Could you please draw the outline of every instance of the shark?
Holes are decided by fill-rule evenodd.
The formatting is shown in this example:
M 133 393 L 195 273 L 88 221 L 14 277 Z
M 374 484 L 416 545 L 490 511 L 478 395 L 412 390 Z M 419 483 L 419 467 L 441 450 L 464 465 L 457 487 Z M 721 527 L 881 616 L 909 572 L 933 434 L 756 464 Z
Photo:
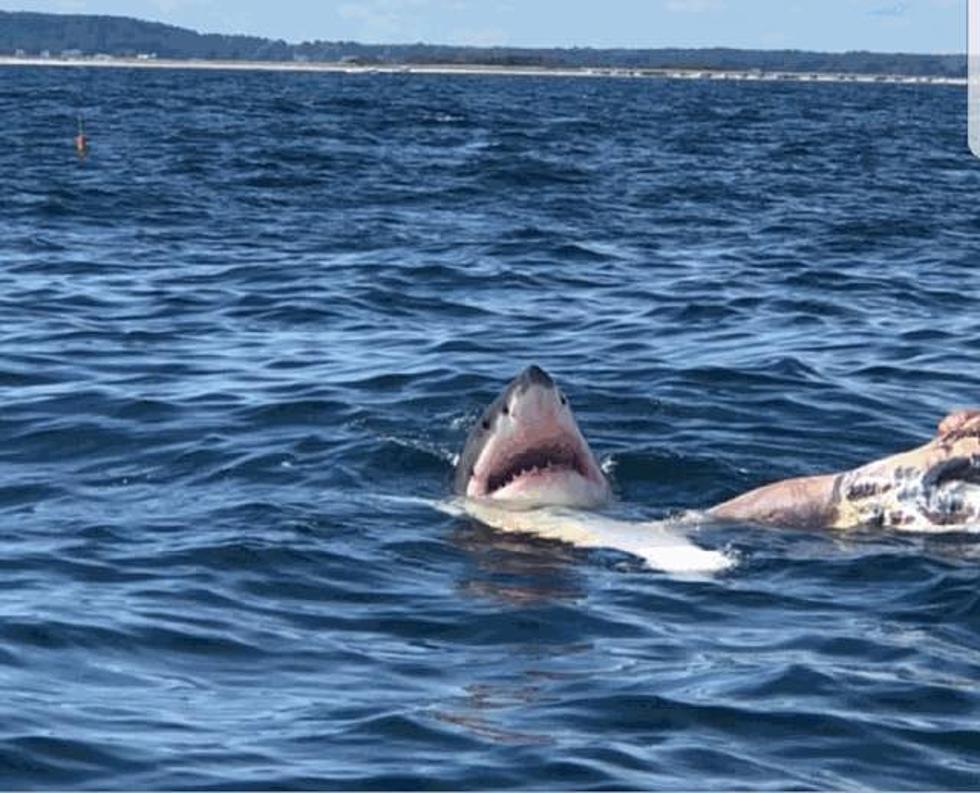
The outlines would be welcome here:
M 674 573 L 716 573 L 733 565 L 732 556 L 720 550 L 703 548 L 689 539 L 690 520 L 682 530 L 675 521 L 634 521 L 618 519 L 600 511 L 612 501 L 612 488 L 577 422 L 568 397 L 547 372 L 533 364 L 519 373 L 481 414 L 471 427 L 453 474 L 454 499 L 443 504 L 444 511 L 473 518 L 500 531 L 511 532 L 565 542 L 579 547 L 616 549 L 640 558 L 652 568 Z

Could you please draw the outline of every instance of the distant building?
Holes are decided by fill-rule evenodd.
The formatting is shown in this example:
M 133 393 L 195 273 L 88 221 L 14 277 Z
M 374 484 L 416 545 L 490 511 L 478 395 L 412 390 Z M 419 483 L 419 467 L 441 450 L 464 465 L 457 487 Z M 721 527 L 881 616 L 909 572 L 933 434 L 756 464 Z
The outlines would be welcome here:
M 137 53 L 136 58 L 142 61 L 150 60 L 154 60 L 157 58 L 157 54 L 155 53 Z
M 83 52 L 79 49 L 66 49 L 61 51 L 61 58 L 77 58 L 82 56 Z

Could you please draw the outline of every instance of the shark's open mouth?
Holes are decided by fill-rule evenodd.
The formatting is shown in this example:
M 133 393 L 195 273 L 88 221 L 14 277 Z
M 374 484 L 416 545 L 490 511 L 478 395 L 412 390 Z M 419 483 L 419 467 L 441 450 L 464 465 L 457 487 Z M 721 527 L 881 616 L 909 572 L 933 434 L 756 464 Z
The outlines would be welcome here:
M 566 472 L 578 474 L 583 477 L 587 477 L 587 469 L 579 453 L 568 445 L 560 444 L 553 444 L 522 450 L 519 454 L 504 460 L 488 474 L 486 492 L 490 495 L 513 484 L 522 478 Z
M 533 439 L 521 437 L 502 438 L 490 446 L 478 462 L 469 483 L 468 496 L 500 500 L 528 506 L 545 504 L 552 505 L 585 506 L 601 503 L 608 495 L 606 482 L 587 446 L 577 433 L 560 426 L 551 426 L 549 432 L 542 432 Z

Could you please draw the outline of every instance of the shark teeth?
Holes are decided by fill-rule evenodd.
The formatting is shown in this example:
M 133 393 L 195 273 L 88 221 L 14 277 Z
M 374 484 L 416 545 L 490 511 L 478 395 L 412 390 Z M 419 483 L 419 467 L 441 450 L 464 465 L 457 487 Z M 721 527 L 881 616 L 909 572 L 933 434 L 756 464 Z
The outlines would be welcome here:
M 585 475 L 584 467 L 575 451 L 563 446 L 553 446 L 526 450 L 516 457 L 506 460 L 489 475 L 487 481 L 487 493 L 493 493 L 525 477 L 537 475 L 546 472 L 565 470 Z

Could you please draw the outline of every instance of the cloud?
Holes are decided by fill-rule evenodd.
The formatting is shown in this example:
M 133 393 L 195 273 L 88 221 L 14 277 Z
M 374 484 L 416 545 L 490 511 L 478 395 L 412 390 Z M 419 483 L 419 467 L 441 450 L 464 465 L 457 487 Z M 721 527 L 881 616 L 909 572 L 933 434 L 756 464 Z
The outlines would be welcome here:
M 455 43 L 460 45 L 490 47 L 495 46 L 505 46 L 508 39 L 506 32 L 501 28 L 489 27 L 472 29 L 471 28 L 459 29 L 451 32 L 449 39 Z
M 767 31 L 762 33 L 760 41 L 763 46 L 769 48 L 784 48 L 788 45 L 789 38 L 784 31 Z
M 358 35 L 361 39 L 379 41 L 390 40 L 394 38 L 407 40 L 418 36 L 419 26 L 419 12 L 430 3 L 426 0 L 360 0 L 360 2 L 348 2 L 338 6 L 337 13 L 340 18 L 357 26 L 359 30 Z
M 666 0 L 665 6 L 668 11 L 678 13 L 702 13 L 720 10 L 724 5 L 724 0 Z
M 870 15 L 882 17 L 899 17 L 905 15 L 909 7 L 907 2 L 896 2 L 891 4 L 877 7 L 868 12 Z

